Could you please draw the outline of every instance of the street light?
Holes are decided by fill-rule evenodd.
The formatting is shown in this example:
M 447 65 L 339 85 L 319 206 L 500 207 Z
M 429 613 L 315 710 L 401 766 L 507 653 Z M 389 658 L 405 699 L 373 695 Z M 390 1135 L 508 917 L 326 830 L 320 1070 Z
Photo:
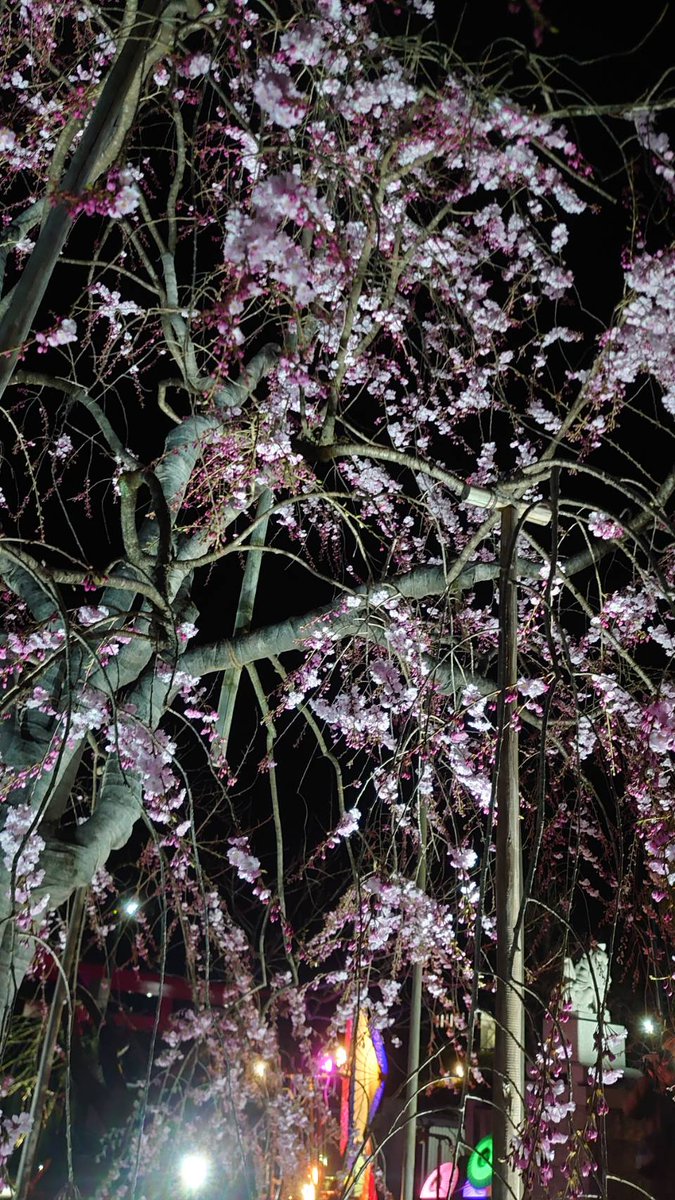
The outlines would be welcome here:
M 185 1154 L 180 1161 L 179 1170 L 180 1179 L 183 1186 L 187 1191 L 194 1192 L 198 1191 L 206 1182 L 210 1173 L 211 1164 L 209 1158 L 200 1152 L 191 1152 Z

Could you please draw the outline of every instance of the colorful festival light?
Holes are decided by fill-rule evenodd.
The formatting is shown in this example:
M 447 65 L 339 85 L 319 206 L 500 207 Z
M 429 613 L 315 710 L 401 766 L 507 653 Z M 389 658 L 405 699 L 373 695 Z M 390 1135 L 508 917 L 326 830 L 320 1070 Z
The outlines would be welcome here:
M 459 1168 L 451 1162 L 441 1164 L 429 1174 L 422 1187 L 419 1194 L 420 1200 L 449 1200 L 459 1181 Z
M 467 1167 L 467 1175 L 469 1183 L 476 1189 L 481 1190 L 491 1186 L 493 1171 L 493 1138 L 489 1134 L 478 1143 L 469 1160 Z

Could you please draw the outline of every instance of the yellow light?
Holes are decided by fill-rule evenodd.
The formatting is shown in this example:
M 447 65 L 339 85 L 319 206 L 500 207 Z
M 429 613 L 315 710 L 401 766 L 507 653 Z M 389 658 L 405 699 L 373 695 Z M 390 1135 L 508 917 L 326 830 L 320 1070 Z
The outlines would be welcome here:
M 301 1194 L 302 1200 L 316 1200 L 316 1187 L 314 1183 L 310 1182 L 302 1185 L 301 1190 Z
M 334 1059 L 337 1066 L 342 1067 L 347 1063 L 347 1052 L 344 1046 L 339 1045 L 335 1050 Z
M 455 1067 L 454 1073 L 455 1077 L 460 1078 L 460 1079 L 464 1077 L 465 1071 L 464 1065 L 460 1062 L 458 1062 Z
M 253 1066 L 253 1071 L 256 1076 L 261 1079 L 265 1077 L 267 1070 L 267 1063 L 261 1059 L 257 1059 Z
M 311 1167 L 310 1176 L 311 1174 L 311 1180 L 314 1185 L 318 1185 L 319 1179 L 319 1167 L 315 1165 Z

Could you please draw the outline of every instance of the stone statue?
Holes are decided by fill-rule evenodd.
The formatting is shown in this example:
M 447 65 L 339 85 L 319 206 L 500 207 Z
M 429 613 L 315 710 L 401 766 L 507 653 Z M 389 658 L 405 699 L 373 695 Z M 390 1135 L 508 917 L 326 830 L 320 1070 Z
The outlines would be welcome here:
M 602 1063 L 607 1082 L 612 1082 L 625 1067 L 625 1050 L 626 1028 L 610 1022 L 610 1016 L 604 1005 L 610 983 L 609 960 L 605 944 L 601 943 L 582 956 L 576 965 L 571 958 L 566 956 L 563 963 L 562 991 L 563 999 L 571 1005 L 570 1023 L 567 1027 L 567 1036 L 572 1046 L 572 1061 L 586 1067 L 596 1068 L 600 1044 L 600 1028 L 602 1024 Z
M 576 979 L 576 968 L 571 957 L 565 955 L 563 965 L 562 990 L 564 1002 L 572 1002 L 573 991 Z
M 582 1017 L 593 1017 L 598 1015 L 599 1005 L 603 1004 L 610 983 L 609 970 L 609 960 L 604 943 L 600 943 L 597 947 L 585 954 L 576 966 L 569 957 L 564 958 L 563 973 L 563 990 L 565 998 L 572 1003 L 572 1012 Z M 603 1020 L 609 1020 L 609 1014 L 603 1007 Z

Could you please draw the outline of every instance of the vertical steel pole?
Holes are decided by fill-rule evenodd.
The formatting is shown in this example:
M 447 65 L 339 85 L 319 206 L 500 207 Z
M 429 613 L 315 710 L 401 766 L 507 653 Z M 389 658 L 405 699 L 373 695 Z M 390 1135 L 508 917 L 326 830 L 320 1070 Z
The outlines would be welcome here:
M 514 720 L 516 708 L 518 625 L 515 533 L 517 526 L 516 510 L 509 507 L 502 510 L 501 533 L 500 640 L 500 691 L 502 703 L 497 788 L 496 889 L 497 941 L 495 1073 L 493 1089 L 494 1113 L 494 1171 L 492 1187 L 493 1200 L 522 1200 L 522 1179 L 507 1157 L 514 1133 L 522 1123 L 524 1112 L 525 1071 L 524 1040 L 524 975 L 523 922 L 519 922 L 523 892 L 522 854 L 520 820 L 518 735 Z
M 419 1081 L 423 969 L 421 963 L 415 963 L 413 967 L 410 1012 L 408 1052 L 404 1115 L 406 1119 L 401 1194 L 401 1200 L 414 1200 L 416 1146 Z M 416 875 L 416 884 L 423 891 L 426 886 L 427 867 L 426 856 L 427 828 L 426 813 L 419 800 L 420 858 Z

